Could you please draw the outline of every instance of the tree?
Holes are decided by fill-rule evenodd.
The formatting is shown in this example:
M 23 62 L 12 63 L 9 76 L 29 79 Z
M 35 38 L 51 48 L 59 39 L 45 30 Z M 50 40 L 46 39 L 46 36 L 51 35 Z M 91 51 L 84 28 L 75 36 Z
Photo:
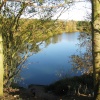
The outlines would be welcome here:
M 92 5 L 92 17 L 91 21 L 92 31 L 91 29 L 92 37 L 92 60 L 93 58 L 92 62 L 93 68 L 94 82 L 94 99 L 96 100 L 100 100 L 100 0 L 90 0 Z M 76 59 L 76 57 L 72 58 L 75 59 L 76 62 L 78 62 L 77 59 L 81 60 L 79 56 L 78 55 Z M 82 63 L 84 63 L 83 61 Z M 90 61 L 90 58 L 89 59 Z
M 91 0 L 92 8 L 92 17 L 91 21 L 92 31 L 91 29 L 92 37 L 92 60 L 93 58 L 92 62 L 93 68 L 94 82 L 94 99 L 96 100 L 100 100 L 100 0 Z
M 33 15 L 37 14 L 41 15 L 39 17 L 43 20 L 41 21 L 50 20 L 53 15 L 55 14 L 57 9 L 60 8 L 63 10 L 62 8 L 65 3 L 63 4 L 58 4 L 62 2 L 58 0 L 55 0 L 55 2 L 54 2 L 51 0 L 51 2 L 46 2 L 46 0 L 38 0 L 34 1 L 33 0 L 34 3 L 29 2 L 31 1 L 29 0 L 28 0 L 25 2 L 21 2 L 21 0 L 2 0 L 2 2 L 0 2 L 0 49 L 1 47 L 0 52 L 0 96 L 3 96 L 3 85 L 7 84 L 9 80 L 12 80 L 12 77 L 15 76 L 20 69 L 20 67 L 16 72 L 16 70 L 20 64 L 21 64 L 26 60 L 28 56 L 26 55 L 25 55 L 21 57 L 19 56 L 21 51 L 22 50 L 19 50 L 21 46 L 24 47 L 26 54 L 27 52 L 27 45 L 24 45 L 24 43 L 28 43 L 25 41 L 31 36 L 31 32 L 30 30 L 23 41 L 21 41 L 20 36 L 22 36 L 18 34 L 21 27 L 21 25 L 19 28 L 19 22 L 20 18 L 24 11 L 28 9 L 27 15 L 29 11 L 29 13 L 33 13 Z M 43 4 L 46 3 L 49 5 L 51 4 L 51 7 L 48 7 L 47 4 L 44 8 Z M 17 6 L 12 3 L 13 1 L 18 2 Z M 16 11 L 13 11 L 14 8 L 12 7 L 15 7 Z M 30 10 L 27 8 L 31 6 Z M 23 45 L 24 46 L 20 45 L 21 42 Z M 33 4 L 36 3 L 38 4 L 36 5 Z M 8 6 L 10 3 L 10 7 Z M 65 9 L 67 6 L 64 7 L 64 8 Z M 6 2 L 9 1 L 9 3 Z M 5 70 L 5 74 L 4 72 Z
M 0 4 L 0 46 L 2 48 L 0 52 L 0 57 L 2 57 L 0 60 L 0 64 L 2 64 L 0 65 L 0 70 L 1 72 L 0 73 L 1 75 L 0 75 L 1 77 L 0 77 L 0 83 L 2 84 L 0 85 L 0 96 L 2 96 L 3 95 L 3 76 L 5 76 L 3 75 L 4 67 L 3 66 L 4 66 L 4 64 L 6 65 L 7 64 L 7 68 L 6 69 L 8 69 L 9 66 L 12 66 L 11 69 L 12 69 L 13 66 L 15 66 L 15 70 L 16 70 L 16 65 L 18 66 L 18 64 L 13 63 L 17 59 L 18 56 L 19 60 L 21 60 L 22 58 L 21 58 L 17 55 L 18 52 L 16 53 L 16 51 L 18 51 L 18 47 L 20 47 L 18 46 L 18 47 L 17 46 L 15 51 L 14 50 L 12 55 L 12 50 L 11 50 L 11 47 L 13 45 L 13 42 L 16 45 L 16 42 L 17 42 L 16 39 L 14 40 L 14 35 L 13 34 L 15 34 L 16 32 L 18 32 L 19 25 L 18 23 L 20 18 L 23 12 L 25 10 L 25 8 L 27 8 L 28 5 L 30 5 L 30 6 L 34 6 L 30 9 L 29 13 L 31 13 L 31 12 L 35 12 L 34 14 L 36 14 L 36 12 L 38 12 L 40 10 L 41 13 L 40 13 L 40 17 L 42 19 L 43 22 L 46 19 L 46 20 L 51 19 L 51 18 L 55 13 L 58 8 L 61 8 L 63 5 L 65 9 L 67 6 L 64 6 L 65 3 L 68 3 L 68 1 L 71 1 L 69 3 L 72 3 L 73 0 L 65 0 L 65 3 L 64 4 L 60 4 L 63 0 L 61 0 L 61 2 L 60 2 L 60 0 L 54 0 L 58 2 L 54 2 L 51 0 L 51 2 L 48 2 L 48 5 L 50 3 L 51 4 L 52 3 L 53 4 L 54 3 L 54 6 L 48 7 L 46 6 L 44 8 L 43 3 L 46 3 L 46 0 L 36 0 L 36 2 L 34 1 L 36 3 L 37 1 L 38 7 L 35 9 L 36 5 L 33 4 L 31 4 L 31 2 L 27 2 L 27 3 L 23 2 L 20 3 L 21 6 L 17 8 L 21 8 L 18 10 L 18 13 L 14 13 L 10 11 L 11 9 L 10 9 L 6 6 L 6 0 L 5 0 Z M 7 75 L 8 79 L 13 76 L 12 75 L 15 73 L 12 73 L 12 75 L 9 76 L 9 75 Z M 9 74 L 9 71 L 8 70 L 6 71 L 7 72 L 7 74 Z M 26 58 L 26 55 L 23 61 L 25 61 Z M 3 7 L 7 9 L 2 10 Z M 7 61 L 10 58 L 11 59 L 10 62 L 9 61 Z M 12 56 L 15 56 L 15 58 L 13 59 L 13 57 Z M 15 1 L 20 1 L 20 0 L 15 0 Z M 98 17 L 98 15 L 95 16 L 95 17 Z M 13 0 L 9 0 L 9 1 L 13 1 Z M 5 48 L 4 48 L 4 44 L 5 44 Z M 3 51 L 6 50 L 4 53 Z M 94 7 L 93 10 L 94 11 L 94 8 L 96 8 Z M 97 24 L 96 21 L 94 21 Z M 31 34 L 29 34 L 29 37 Z M 6 60 L 5 60 L 5 57 L 6 57 Z M 4 59 L 6 62 L 4 62 Z M 12 47 L 13 49 L 14 47 Z M 13 70 L 13 72 L 15 71 Z M 43 8 L 43 9 L 40 9 Z M 97 74 L 95 75 L 96 76 Z M 37 9 L 37 8 L 39 8 Z M 10 23 L 8 24 L 8 23 Z M 1 30 L 3 30 L 1 31 Z M 93 45 L 95 45 L 93 44 Z M 5 49 L 3 50 L 3 49 Z M 95 55 L 93 54 L 93 55 Z M 94 68 L 95 69 L 95 67 Z M 94 3 L 93 3 L 94 4 Z M 59 4 L 59 5 L 58 5 Z M 94 5 L 93 5 L 94 6 Z M 56 9 L 55 9 L 56 8 Z M 96 29 L 96 28 L 95 28 Z M 94 31 L 94 30 L 93 30 Z M 95 36 L 94 36 L 95 37 Z M 18 38 L 17 39 L 18 39 Z M 25 42 L 25 41 L 24 41 Z M 5 43 L 4 43 L 5 42 Z M 7 52 L 6 52 L 7 51 Z M 5 53 L 6 52 L 6 53 Z M 4 56 L 4 57 L 3 57 Z M 17 56 L 17 57 L 16 57 Z M 16 59 L 15 59 L 16 58 Z M 95 59 L 94 60 L 95 60 Z M 4 62 L 4 63 L 3 62 Z M 95 62 L 94 62 L 95 63 Z M 20 63 L 19 63 L 20 64 Z M 95 65 L 96 66 L 96 65 Z M 9 68 L 10 69 L 10 68 Z M 12 71 L 12 70 L 11 70 Z M 96 77 L 95 78 L 96 78 Z
M 98 0 L 92 0 L 92 48 L 93 62 L 93 66 L 94 80 L 95 95 L 95 99 L 97 100 L 100 100 L 100 1 Z
M 3 79 L 9 78 L 8 79 L 12 76 L 8 69 L 8 65 L 10 70 L 11 70 L 11 68 L 15 67 L 14 64 L 15 62 L 12 63 L 13 60 L 12 57 L 13 56 L 17 53 L 15 52 L 14 51 L 11 47 L 13 43 L 14 46 L 14 43 L 13 38 L 15 31 L 16 33 L 17 26 L 18 28 L 18 23 L 17 23 L 20 17 L 21 16 L 24 9 L 26 5 L 25 4 L 24 2 L 21 6 L 23 7 L 19 10 L 19 13 L 14 17 L 13 13 L 11 12 L 8 6 L 6 6 L 6 0 L 2 2 L 1 1 L 0 10 L 0 49 L 1 47 L 0 54 L 0 77 L 1 75 L 0 80 L 0 96 L 3 96 L 3 87 L 4 83 L 5 83 Z M 4 8 L 4 9 L 1 8 L 5 7 Z M 5 75 L 4 73 L 5 70 Z

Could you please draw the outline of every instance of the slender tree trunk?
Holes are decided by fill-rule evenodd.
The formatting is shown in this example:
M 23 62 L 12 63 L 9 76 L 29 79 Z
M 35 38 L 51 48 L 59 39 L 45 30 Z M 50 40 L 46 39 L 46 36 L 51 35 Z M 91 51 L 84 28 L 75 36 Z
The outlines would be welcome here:
M 92 44 L 93 52 L 92 50 L 93 56 L 93 64 L 94 78 L 94 86 L 95 96 L 95 100 L 100 100 L 100 0 L 92 0 L 92 23 L 93 21 L 92 26 Z
M 3 95 L 3 78 L 4 72 L 4 68 L 3 63 L 4 59 L 3 55 L 4 57 L 3 52 L 3 41 L 1 33 L 0 35 L 0 97 L 4 96 Z

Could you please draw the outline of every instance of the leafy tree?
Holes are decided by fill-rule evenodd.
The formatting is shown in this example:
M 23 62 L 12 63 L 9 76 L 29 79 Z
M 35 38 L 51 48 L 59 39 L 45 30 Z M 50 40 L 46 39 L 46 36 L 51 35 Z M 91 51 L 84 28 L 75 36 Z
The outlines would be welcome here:
M 0 35 L 1 41 L 0 46 L 2 49 L 0 50 L 4 50 L 0 52 L 1 53 L 1 57 L 2 57 L 0 60 L 1 62 L 2 60 L 0 67 L 1 74 L 0 81 L 0 96 L 4 95 L 3 94 L 3 85 L 7 83 L 8 83 L 8 79 L 10 81 L 11 78 L 12 80 L 12 75 L 15 75 L 16 71 L 15 73 L 16 66 L 20 63 L 15 59 L 19 59 L 20 61 L 20 57 L 18 55 L 17 47 L 18 45 L 15 47 L 17 41 L 14 41 L 14 34 L 15 34 L 18 27 L 18 21 L 20 17 L 22 14 L 22 13 L 26 6 L 26 4 L 24 3 L 21 4 L 21 8 L 16 16 L 14 16 L 14 14 L 6 4 L 6 1 L 4 1 L 1 3 L 0 14 Z M 3 8 L 4 6 L 4 10 Z M 4 77 L 4 81 L 3 79 Z M 21 61 L 22 63 L 22 60 Z
M 58 0 L 53 1 L 51 0 L 50 2 L 45 0 L 38 0 L 32 1 L 35 3 L 31 3 L 30 1 L 21 2 L 20 0 L 14 0 L 15 2 L 14 4 L 11 0 L 7 1 L 5 0 L 0 3 L 0 48 L 1 46 L 0 53 L 0 96 L 3 96 L 3 85 L 5 86 L 9 86 L 14 78 L 15 75 L 19 72 L 21 68 L 20 67 L 25 61 L 27 59 L 28 55 L 27 56 L 28 49 L 33 49 L 31 44 L 26 42 L 28 41 L 30 37 L 31 39 L 32 32 L 31 27 L 35 27 L 35 26 L 31 24 L 31 25 L 26 26 L 26 28 L 24 31 L 20 29 L 23 28 L 24 30 L 24 27 L 21 27 L 19 23 L 20 18 L 22 14 L 25 14 L 25 10 L 27 15 L 29 11 L 29 14 L 32 13 L 32 17 L 33 16 L 37 14 L 38 14 L 41 19 L 40 23 L 44 23 L 45 20 L 50 20 L 53 15 L 55 14 L 57 9 L 60 8 L 63 10 L 62 8 L 63 4 L 59 5 L 62 1 Z M 35 29 L 36 29 L 41 32 L 45 32 L 45 26 L 41 26 L 44 24 L 41 25 L 37 25 Z M 50 7 L 44 6 L 44 4 L 48 4 L 52 6 Z M 33 43 L 34 47 L 38 47 L 36 46 L 38 45 L 34 44 Z M 32 40 L 35 41 L 35 38 Z M 66 8 L 67 6 L 63 7 Z M 38 5 L 33 5 L 36 4 Z M 20 34 L 21 31 L 21 36 Z M 47 26 L 49 26 L 48 24 Z M 3 79 L 4 77 L 4 81 Z

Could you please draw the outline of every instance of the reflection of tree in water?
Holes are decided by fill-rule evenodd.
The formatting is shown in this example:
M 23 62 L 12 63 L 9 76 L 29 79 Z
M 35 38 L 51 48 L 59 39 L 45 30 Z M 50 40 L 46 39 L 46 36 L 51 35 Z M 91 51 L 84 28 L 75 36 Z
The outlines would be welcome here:
M 51 42 L 51 38 L 48 38 L 45 42 L 45 47 L 47 47 Z
M 62 39 L 62 34 L 58 35 L 54 35 L 53 37 L 49 38 L 46 40 L 45 41 L 45 46 L 47 46 L 52 43 L 53 44 L 60 42 Z
M 73 41 L 73 39 L 76 40 L 76 34 L 74 33 L 61 33 L 63 34 L 59 34 L 52 36 L 54 37 L 51 37 L 46 40 L 45 41 L 45 46 L 47 46 L 52 43 L 53 44 L 57 43 L 61 41 L 63 40 L 61 39 L 65 40 L 64 39 L 68 41 Z M 74 39 L 73 36 L 73 35 L 75 35 Z
M 58 42 L 59 40 L 59 35 L 55 35 L 52 39 L 51 43 L 52 42 L 54 44 Z

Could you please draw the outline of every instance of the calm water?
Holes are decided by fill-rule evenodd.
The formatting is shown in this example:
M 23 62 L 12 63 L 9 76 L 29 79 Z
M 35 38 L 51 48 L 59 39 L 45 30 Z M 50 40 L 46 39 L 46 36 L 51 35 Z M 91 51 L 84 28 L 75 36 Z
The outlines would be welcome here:
M 79 49 L 77 44 L 79 43 L 78 38 L 77 40 L 79 33 L 77 32 L 75 33 L 70 33 L 68 34 L 64 33 L 60 35 L 57 35 L 51 38 L 45 42 L 45 41 L 38 47 L 41 49 L 38 53 L 34 54 L 30 57 L 28 59 L 25 64 L 27 67 L 27 69 L 22 69 L 21 73 L 21 77 L 25 78 L 24 79 L 24 81 L 19 84 L 26 87 L 30 84 L 47 85 L 56 81 L 65 76 L 69 77 L 71 76 L 78 75 L 81 73 L 76 74 L 75 72 L 72 72 L 72 66 L 69 62 L 70 60 L 70 56 L 74 54 L 78 54 L 77 49 Z

